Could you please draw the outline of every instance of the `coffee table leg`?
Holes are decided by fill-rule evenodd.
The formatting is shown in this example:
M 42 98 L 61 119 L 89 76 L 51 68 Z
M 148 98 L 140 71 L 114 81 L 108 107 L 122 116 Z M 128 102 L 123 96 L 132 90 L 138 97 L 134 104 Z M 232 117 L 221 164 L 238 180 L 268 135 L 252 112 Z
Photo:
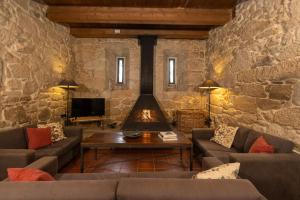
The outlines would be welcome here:
M 95 160 L 99 159 L 98 158 L 98 150 L 99 149 L 95 148 Z
M 180 147 L 180 159 L 182 162 L 183 152 L 182 147 Z
M 191 145 L 190 150 L 190 171 L 194 170 L 193 169 L 193 148 Z
M 83 173 L 84 171 L 84 149 L 82 146 L 80 149 L 80 173 Z

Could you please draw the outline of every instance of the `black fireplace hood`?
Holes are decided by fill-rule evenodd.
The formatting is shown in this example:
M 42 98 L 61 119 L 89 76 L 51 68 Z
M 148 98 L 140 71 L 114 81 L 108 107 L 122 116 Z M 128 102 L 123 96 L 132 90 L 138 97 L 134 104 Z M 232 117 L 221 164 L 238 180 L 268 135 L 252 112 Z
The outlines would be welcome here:
M 127 131 L 133 131 L 137 130 L 142 131 L 167 131 L 172 130 L 166 119 L 158 103 L 153 95 L 153 76 L 154 54 L 154 47 L 156 44 L 156 36 L 142 36 L 138 38 L 141 50 L 141 76 L 140 95 L 138 99 L 133 108 L 129 114 L 122 127 L 122 130 Z

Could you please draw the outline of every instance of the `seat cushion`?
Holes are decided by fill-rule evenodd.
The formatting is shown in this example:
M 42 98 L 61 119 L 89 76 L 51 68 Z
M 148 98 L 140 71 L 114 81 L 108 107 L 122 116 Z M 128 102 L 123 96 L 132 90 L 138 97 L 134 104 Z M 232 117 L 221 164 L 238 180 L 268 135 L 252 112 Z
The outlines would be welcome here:
M 241 151 L 242 152 L 246 141 L 249 133 L 250 131 L 250 129 L 243 127 L 239 127 L 239 129 L 238 129 L 233 142 L 232 147 L 233 147 L 239 151 Z
M 71 149 L 79 143 L 78 141 L 79 141 L 78 137 L 70 137 L 65 139 L 54 143 L 44 148 L 43 148 L 36 150 L 36 159 L 40 158 L 44 156 L 59 156 L 64 154 L 71 150 Z
M 214 151 L 218 151 L 233 152 L 238 152 L 233 148 L 227 148 L 214 142 L 207 140 L 198 140 L 197 139 L 196 144 L 201 151 L 201 152 L 205 153 L 205 152 L 210 150 Z
M 214 157 L 218 159 L 224 163 L 229 163 L 229 157 L 231 153 L 235 153 L 233 152 L 218 151 L 214 151 L 208 150 L 210 151 L 205 152 L 205 156 L 208 157 Z
M 119 180 L 118 188 L 116 193 L 117 199 L 124 200 L 185 200 L 215 200 L 224 199 L 255 200 L 264 199 L 254 186 L 247 180 L 237 180 L 239 179 L 231 180 L 214 180 L 210 179 L 204 180 L 180 179 L 162 179 L 156 178 L 152 179 L 148 178 L 147 179 L 139 178 L 127 178 Z
M 19 183 L 11 182 L 0 182 L 0 191 L 2 195 L 1 199 L 10 200 L 55 200 L 53 199 L 60 200 L 110 200 L 115 200 L 117 184 L 118 184 L 117 180 L 88 180 L 84 181 L 80 180 L 78 181 L 54 181 L 32 182 L 17 182 Z

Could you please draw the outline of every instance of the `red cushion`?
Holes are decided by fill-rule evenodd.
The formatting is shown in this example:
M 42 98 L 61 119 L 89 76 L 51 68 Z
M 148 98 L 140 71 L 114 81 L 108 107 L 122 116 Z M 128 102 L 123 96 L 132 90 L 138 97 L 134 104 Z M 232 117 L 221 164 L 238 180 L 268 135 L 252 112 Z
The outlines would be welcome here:
M 50 145 L 52 143 L 51 138 L 51 128 L 27 128 L 28 144 L 28 148 L 31 149 L 37 149 L 46 146 Z
M 249 153 L 274 153 L 274 149 L 272 145 L 268 144 L 266 140 L 265 140 L 263 136 L 260 136 L 260 137 L 256 139 L 256 140 L 252 145 L 249 151 Z
M 54 181 L 55 179 L 49 174 L 43 171 L 37 169 L 25 168 L 9 168 L 7 169 L 8 175 L 8 177 L 10 181 Z

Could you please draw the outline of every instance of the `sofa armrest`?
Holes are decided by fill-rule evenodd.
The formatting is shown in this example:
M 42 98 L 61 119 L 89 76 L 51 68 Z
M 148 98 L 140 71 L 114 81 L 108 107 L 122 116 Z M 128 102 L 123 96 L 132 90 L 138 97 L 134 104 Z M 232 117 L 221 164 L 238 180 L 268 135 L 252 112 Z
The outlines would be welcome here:
M 58 161 L 56 156 L 45 156 L 47 157 L 43 157 L 26 166 L 25 168 L 30 168 L 39 169 L 44 171 L 47 172 L 53 176 L 55 176 L 57 174 L 58 170 Z
M 24 149 L 0 149 L 0 180 L 5 179 L 3 178 L 7 177 L 7 168 L 16 167 L 24 167 L 26 166 L 35 160 L 35 152 L 34 150 Z
M 192 129 L 192 137 L 193 141 L 197 140 L 198 139 L 204 140 L 208 140 L 213 137 L 214 133 L 214 129 L 206 128 L 196 128 Z
M 234 153 L 230 155 L 230 162 L 240 162 L 241 164 L 239 173 L 239 177 L 250 180 L 268 199 L 300 199 L 300 192 L 299 188 L 300 182 L 300 156 L 292 153 L 261 154 L 247 153 Z
M 64 133 L 66 137 L 80 137 L 80 140 L 82 140 L 83 130 L 84 129 L 72 126 L 68 126 L 64 128 Z
M 202 170 L 208 170 L 212 168 L 217 167 L 224 164 L 222 161 L 215 157 L 203 157 L 202 160 Z

